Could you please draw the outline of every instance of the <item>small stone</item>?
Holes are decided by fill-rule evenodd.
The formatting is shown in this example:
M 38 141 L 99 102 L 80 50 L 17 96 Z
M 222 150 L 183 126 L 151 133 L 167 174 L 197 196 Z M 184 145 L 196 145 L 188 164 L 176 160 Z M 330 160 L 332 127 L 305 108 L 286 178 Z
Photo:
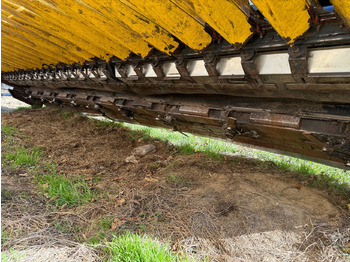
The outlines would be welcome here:
M 139 156 L 144 156 L 149 153 L 152 152 L 153 152 L 157 149 L 156 148 L 154 145 L 150 144 L 142 146 L 136 148 L 131 151 L 132 155 Z
M 137 164 L 139 162 L 134 155 L 133 155 L 126 157 L 125 160 L 126 163 L 132 163 Z

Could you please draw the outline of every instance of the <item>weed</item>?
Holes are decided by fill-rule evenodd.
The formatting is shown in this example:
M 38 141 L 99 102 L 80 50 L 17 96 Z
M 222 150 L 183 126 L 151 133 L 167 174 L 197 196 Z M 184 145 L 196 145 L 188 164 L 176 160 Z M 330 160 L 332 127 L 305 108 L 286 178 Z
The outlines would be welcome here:
M 37 164 L 41 155 L 41 149 L 35 147 L 31 150 L 28 150 L 23 147 L 22 147 L 18 149 L 17 149 L 13 152 L 9 152 L 5 154 L 5 159 L 4 159 L 7 164 L 22 166 L 33 166 Z
M 9 191 L 5 188 L 1 188 L 1 197 L 3 200 L 6 199 L 10 199 L 11 195 L 11 192 Z
M 128 232 L 122 235 L 115 236 L 113 240 L 105 245 L 107 245 L 111 261 L 132 261 L 136 262 L 143 261 L 150 261 L 155 262 L 160 261 L 164 262 L 169 261 L 191 261 L 186 257 L 180 257 L 177 255 L 172 253 L 168 245 L 163 245 L 150 237 L 145 235 L 142 236 Z
M 206 149 L 204 152 L 207 157 L 217 161 L 223 161 L 224 159 L 224 157 L 219 153 L 221 152 L 210 151 L 212 150 Z
M 78 113 L 74 111 L 70 110 L 64 110 L 60 111 L 60 113 L 62 118 L 67 120 L 70 119 L 74 118 Z
M 177 147 L 177 148 L 182 154 L 186 155 L 190 155 L 196 152 L 195 151 L 195 150 L 191 144 L 182 144 L 178 146 Z
M 69 224 L 65 221 L 59 221 L 55 223 L 54 226 L 55 226 L 57 230 L 61 231 L 63 233 L 68 233 L 70 232 L 70 228 Z
M 4 252 L 1 252 L 1 262 L 6 262 L 10 259 L 9 258 Z
M 98 237 L 90 237 L 87 241 L 87 243 L 93 245 L 97 245 L 101 243 L 101 239 Z
M 4 245 L 7 241 L 9 238 L 10 237 L 8 232 L 5 230 L 1 229 L 1 245 Z
M 72 205 L 78 205 L 86 203 L 92 201 L 90 200 L 96 196 L 90 189 L 88 185 L 85 180 L 81 177 L 71 178 L 67 178 L 65 175 L 57 173 L 53 166 L 49 174 L 39 175 L 36 178 L 36 180 L 39 185 L 41 190 L 49 195 L 50 198 L 52 198 L 52 202 L 58 206 L 62 206 L 63 204 Z
M 100 227 L 105 231 L 107 231 L 111 229 L 113 220 L 113 217 L 104 217 L 100 219 Z
M 145 223 L 141 222 L 138 224 L 138 229 L 142 232 L 146 232 L 147 230 L 147 225 Z
M 10 255 L 6 254 L 3 252 L 1 252 L 1 262 L 16 261 L 24 261 L 25 255 L 26 254 L 22 254 L 15 250 L 11 248 L 10 251 Z
M 18 131 L 18 129 L 14 127 L 10 126 L 5 123 L 6 124 L 1 125 L 1 131 L 2 135 L 12 135 Z
M 160 167 L 160 163 L 154 162 L 156 163 L 152 163 L 151 166 L 152 168 L 157 169 Z
M 165 179 L 166 179 L 166 181 L 175 183 L 176 184 L 182 186 L 188 185 L 188 183 L 185 179 L 174 174 L 169 174 L 171 175 L 167 175 Z

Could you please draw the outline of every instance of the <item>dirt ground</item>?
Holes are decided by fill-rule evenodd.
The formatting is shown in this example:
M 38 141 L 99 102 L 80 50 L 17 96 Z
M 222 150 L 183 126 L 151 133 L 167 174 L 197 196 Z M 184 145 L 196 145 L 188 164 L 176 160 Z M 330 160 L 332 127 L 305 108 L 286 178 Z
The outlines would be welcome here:
M 128 230 L 153 235 L 165 242 L 169 241 L 174 251 L 187 252 L 199 260 L 220 261 L 347 261 L 346 248 L 350 242 L 350 219 L 346 201 L 331 192 L 308 187 L 297 173 L 279 173 L 273 168 L 268 169 L 257 165 L 251 160 L 230 158 L 223 162 L 207 158 L 204 154 L 183 155 L 171 146 L 160 141 L 151 141 L 156 147 L 156 151 L 138 158 L 136 163 L 126 163 L 125 158 L 129 156 L 134 148 L 150 143 L 143 138 L 139 138 L 124 127 L 97 127 L 91 119 L 78 115 L 68 118 L 55 108 L 18 111 L 2 114 L 2 123 L 17 127 L 24 136 L 18 138 L 18 143 L 45 148 L 44 160 L 56 163 L 60 171 L 69 176 L 84 175 L 90 186 L 99 196 L 90 203 L 68 209 L 54 210 L 47 199 L 39 194 L 32 181 L 34 175 L 20 176 L 21 170 L 2 167 L 2 191 L 11 192 L 6 196 L 2 195 L 2 228 L 28 227 L 28 231 L 36 229 L 35 237 L 8 243 L 8 247 L 27 245 L 27 249 L 38 247 L 50 238 L 50 245 L 45 244 L 45 248 L 73 248 L 67 253 L 76 255 L 75 259 L 55 260 L 49 261 L 78 261 L 78 257 L 91 256 L 91 261 L 98 260 L 82 243 L 100 234 L 98 224 L 103 218 L 113 218 L 112 227 L 104 231 L 105 237 Z M 62 232 L 52 227 L 52 221 L 64 221 L 69 230 Z M 55 245 L 57 238 L 66 240 Z M 31 197 L 19 197 L 25 193 Z

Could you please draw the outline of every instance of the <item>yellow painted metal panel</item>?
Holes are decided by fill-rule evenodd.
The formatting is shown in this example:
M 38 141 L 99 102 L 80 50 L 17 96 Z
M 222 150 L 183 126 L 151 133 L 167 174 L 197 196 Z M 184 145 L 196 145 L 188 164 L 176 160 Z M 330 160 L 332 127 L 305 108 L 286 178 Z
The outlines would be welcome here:
M 62 49 L 60 53 L 55 53 L 55 51 L 52 47 L 50 50 L 51 45 L 46 41 L 42 40 L 43 44 L 45 45 L 41 45 L 40 39 L 32 38 L 34 40 L 39 40 L 35 42 L 33 42 L 11 30 L 7 28 L 6 29 L 6 25 L 7 24 L 3 25 L 1 30 L 2 34 L 2 36 L 7 36 L 4 38 L 8 38 L 13 43 L 20 43 L 23 45 L 24 49 L 32 49 L 36 51 L 38 50 L 46 56 L 49 57 L 54 57 L 56 62 L 53 63 L 58 63 L 59 58 L 61 62 L 66 61 L 65 63 L 72 63 L 77 62 L 71 58 L 75 57 L 74 56 L 67 54 L 67 51 Z M 69 56 L 70 58 L 67 57 Z
M 5 21 L 2 21 L 2 31 L 4 32 L 6 31 L 11 33 L 11 31 L 13 35 L 17 34 L 22 36 L 30 41 L 34 42 L 36 46 L 40 48 L 42 47 L 50 51 L 50 54 L 55 55 L 57 58 L 57 62 L 70 63 L 73 61 L 84 61 L 82 58 L 70 53 L 69 56 L 72 59 L 67 59 L 68 54 L 67 50 L 51 42 L 46 39 L 29 32 L 22 30 L 21 30 L 15 25 L 13 25 Z
M 194 50 L 201 50 L 210 44 L 212 39 L 204 30 L 204 27 L 193 18 L 191 17 L 175 4 L 169 0 L 154 0 L 150 1 L 144 0 L 119 0 L 131 8 L 149 19 L 155 23 L 168 31 Z
M 225 0 L 172 0 L 175 4 L 182 8 L 185 12 L 191 13 L 195 12 L 206 22 L 222 36 L 229 42 L 232 44 L 242 44 L 252 35 L 252 31 L 251 26 L 248 22 L 248 17 L 232 2 Z
M 331 2 L 334 6 L 335 10 L 342 18 L 347 27 L 350 27 L 350 1 L 348 0 L 331 0 Z
M 1 47 L 3 48 L 5 47 L 12 51 L 15 54 L 21 54 L 25 57 L 26 57 L 30 60 L 34 58 L 37 58 L 41 63 L 42 64 L 55 64 L 57 63 L 55 59 L 47 57 L 41 53 L 39 52 L 35 52 L 35 50 L 31 50 L 29 49 L 23 48 L 15 43 L 6 41 L 7 40 L 3 38 L 5 37 L 2 37 L 1 42 Z
M 74 40 L 74 36 L 70 31 L 67 38 L 65 33 L 63 32 L 68 31 L 64 28 L 56 27 L 51 26 L 51 22 L 44 19 L 34 13 L 27 11 L 11 4 L 6 1 L 2 1 L 2 11 L 3 15 L 2 19 L 8 22 L 13 24 L 20 29 L 25 29 L 42 36 L 72 53 L 80 57 L 83 61 L 95 56 L 91 53 L 86 50 L 82 50 L 79 46 L 74 46 L 71 41 Z M 9 14 L 6 17 L 5 12 Z M 94 50 L 92 46 L 89 47 Z M 44 23 L 47 26 L 43 26 Z M 53 36 L 53 31 L 55 33 Z
M 9 65 L 9 64 L 2 61 L 1 64 L 1 72 L 9 72 L 17 70 L 17 68 L 13 66 Z
M 33 68 L 40 67 L 40 65 L 32 62 L 31 61 L 27 62 L 23 57 L 18 57 L 18 56 L 8 52 L 6 50 L 2 50 L 1 53 L 2 59 L 6 59 L 17 66 L 20 69 L 28 69 Z
M 54 36 L 58 36 L 63 39 L 67 40 L 71 43 L 65 46 L 72 52 L 80 51 L 81 52 L 88 52 L 93 55 L 88 56 L 84 56 L 84 60 L 87 60 L 95 56 L 107 59 L 113 55 L 125 60 L 130 55 L 130 50 L 124 47 L 118 42 L 112 40 L 102 32 L 98 30 L 97 26 L 89 27 L 76 19 L 52 6 L 39 1 L 34 0 L 29 3 L 22 0 L 16 0 L 16 3 L 37 15 L 32 18 L 37 20 L 37 25 L 40 25 L 42 30 L 46 32 L 54 32 Z
M 51 0 L 49 3 L 53 5 L 54 7 L 67 14 L 79 22 L 79 29 L 73 26 L 72 30 L 76 32 L 82 29 L 86 31 L 89 30 L 96 31 L 96 39 L 98 39 L 100 44 L 106 46 L 111 50 L 115 49 L 115 46 L 121 45 L 128 48 L 135 53 L 143 57 L 147 56 L 151 49 L 147 42 L 143 41 L 140 35 L 133 31 L 118 24 L 102 15 L 97 11 L 78 1 L 66 0 L 59 0 L 55 1 Z M 120 57 L 117 53 L 113 54 Z
M 37 35 L 32 32 L 18 28 L 17 24 L 15 23 L 11 24 L 5 20 L 5 24 L 3 20 L 2 23 L 2 31 L 5 31 L 17 33 L 17 34 L 22 36 L 31 41 L 35 42 L 35 45 L 39 47 L 41 46 L 46 47 L 49 51 L 50 49 L 50 54 L 57 56 L 57 61 L 58 63 L 61 59 L 61 62 L 65 63 L 69 63 L 73 61 L 82 61 L 82 63 L 85 59 L 74 54 L 68 51 L 62 46 L 60 46 L 52 42 L 45 38 L 44 39 L 44 34 L 42 37 Z M 70 59 L 66 58 L 68 55 Z
M 37 58 L 37 57 L 30 56 L 21 52 L 19 52 L 16 50 L 10 47 L 3 45 L 2 46 L 2 52 L 12 56 L 12 57 L 16 57 L 22 60 L 23 60 L 24 63 L 30 65 L 34 65 L 37 67 L 42 67 L 43 62 L 42 60 Z
M 72 45 L 70 41 L 61 36 L 59 32 L 66 30 L 62 28 L 57 28 L 50 27 L 51 22 L 41 18 L 40 16 L 26 10 L 6 1 L 2 1 L 2 7 L 1 5 L 2 13 L 2 20 L 14 25 L 21 30 L 25 30 L 28 32 L 34 33 L 41 36 L 46 39 L 65 49 L 79 57 L 83 61 L 93 56 L 92 54 L 84 50 L 78 49 Z M 42 25 L 46 25 L 47 29 Z M 52 32 L 56 32 L 53 36 Z
M 100 12 L 107 18 L 112 21 L 114 26 L 118 24 L 129 31 L 134 31 L 138 33 L 142 39 L 161 51 L 169 54 L 177 48 L 179 44 L 168 32 L 142 15 L 136 12 L 124 4 L 118 1 L 114 0 L 106 0 L 102 1 L 88 0 L 84 0 L 84 2 L 96 10 Z
M 56 58 L 53 57 L 44 52 L 40 49 L 34 49 L 28 46 L 22 44 L 22 42 L 19 42 L 14 39 L 15 38 L 10 38 L 6 35 L 2 33 L 1 38 L 2 43 L 4 43 L 10 45 L 15 49 L 20 50 L 23 52 L 36 56 L 40 57 L 42 59 L 47 61 L 47 63 L 52 64 L 57 63 L 57 62 Z
M 1 63 L 2 69 L 1 67 L 1 72 L 9 72 L 14 71 L 20 69 L 18 68 L 9 61 L 5 61 L 5 60 L 3 57 Z
M 260 0 L 251 0 L 279 34 L 285 39 L 288 44 L 292 44 L 295 40 L 309 29 L 310 25 L 310 16 L 307 10 L 308 10 L 309 6 L 307 1 L 303 0 L 286 0 L 282 1 Z

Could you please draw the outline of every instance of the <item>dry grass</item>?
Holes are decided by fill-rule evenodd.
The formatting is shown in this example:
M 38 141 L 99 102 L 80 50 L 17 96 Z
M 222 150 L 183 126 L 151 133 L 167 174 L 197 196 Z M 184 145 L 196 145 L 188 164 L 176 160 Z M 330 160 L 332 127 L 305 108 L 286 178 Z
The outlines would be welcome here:
M 8 123 L 29 134 L 31 138 L 30 146 L 40 146 L 46 149 L 44 161 L 55 161 L 59 170 L 70 176 L 85 174 L 90 188 L 98 195 L 94 201 L 60 210 L 55 207 L 33 187 L 31 177 L 18 177 L 25 171 L 5 170 L 2 175 L 2 187 L 10 192 L 2 204 L 2 228 L 8 235 L 8 240 L 3 244 L 2 249 L 24 250 L 32 261 L 47 261 L 48 252 L 61 252 L 68 259 L 59 261 L 77 261 L 86 256 L 87 261 L 95 261 L 99 255 L 89 245 L 83 244 L 94 238 L 102 242 L 126 231 L 149 234 L 158 238 L 163 242 L 169 241 L 174 251 L 187 253 L 211 261 L 346 261 L 346 256 L 340 251 L 349 241 L 349 220 L 344 218 L 349 216 L 341 200 L 331 199 L 326 192 L 301 185 L 292 173 L 281 174 L 246 162 L 228 158 L 225 164 L 208 158 L 201 154 L 185 156 L 172 151 L 164 144 L 155 142 L 157 151 L 139 159 L 139 164 L 128 164 L 123 161 L 134 148 L 145 143 L 129 138 L 127 129 L 116 127 L 98 127 L 79 115 L 65 120 L 54 110 L 45 109 L 33 112 L 29 111 L 24 115 L 19 112 L 14 113 L 16 118 L 9 116 Z M 44 257 L 34 257 L 42 252 Z

